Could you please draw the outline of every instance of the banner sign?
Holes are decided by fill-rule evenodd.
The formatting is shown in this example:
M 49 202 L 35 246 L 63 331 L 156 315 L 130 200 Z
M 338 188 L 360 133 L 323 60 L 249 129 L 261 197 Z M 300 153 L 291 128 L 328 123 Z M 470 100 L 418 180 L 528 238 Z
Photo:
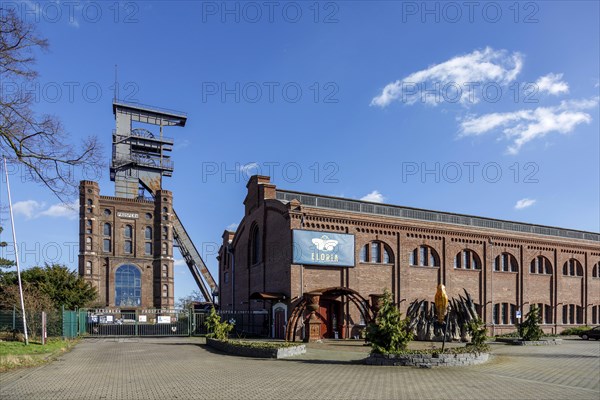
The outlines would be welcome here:
M 315 231 L 301 230 L 293 230 L 293 263 L 298 264 L 304 264 L 330 266 L 351 267 L 355 266 L 354 257 L 355 253 L 354 248 L 354 235 Z

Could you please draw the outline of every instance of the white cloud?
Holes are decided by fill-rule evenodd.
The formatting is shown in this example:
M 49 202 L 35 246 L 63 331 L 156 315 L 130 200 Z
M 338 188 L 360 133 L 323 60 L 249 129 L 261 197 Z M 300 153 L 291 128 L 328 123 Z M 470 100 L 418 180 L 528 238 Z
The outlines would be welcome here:
M 77 202 L 65 204 L 66 203 L 60 203 L 52 205 L 47 209 L 39 213 L 38 216 L 45 216 L 57 218 L 66 218 L 70 220 L 76 219 L 78 216 L 78 210 L 79 206 Z
M 26 200 L 24 201 L 20 201 L 13 204 L 13 211 L 14 215 L 22 215 L 29 219 L 36 217 L 40 209 L 44 207 L 44 204 L 34 200 Z
M 550 73 L 546 75 L 539 78 L 535 83 L 536 86 L 539 92 L 546 92 L 553 95 L 557 95 L 569 92 L 569 87 L 567 83 L 562 80 L 563 74 L 556 74 Z
M 16 215 L 22 215 L 28 219 L 38 218 L 42 216 L 60 218 L 66 218 L 72 220 L 78 218 L 78 210 L 79 206 L 77 201 L 73 203 L 57 203 L 45 209 L 45 203 L 32 200 L 26 200 L 24 201 L 20 201 L 13 204 L 13 210 Z
M 176 258 L 174 261 L 174 266 L 176 267 L 187 266 L 185 259 L 181 258 Z
M 375 190 L 370 193 L 362 197 L 360 200 L 366 201 L 379 203 L 383 203 L 384 199 L 384 197 L 379 191 Z
M 510 54 L 505 50 L 495 50 L 487 46 L 483 51 L 476 50 L 469 54 L 457 56 L 439 64 L 435 64 L 426 69 L 415 72 L 402 79 L 386 85 L 380 94 L 372 99 L 371 105 L 386 107 L 393 101 L 399 99 L 408 104 L 413 104 L 418 101 L 434 105 L 443 101 L 458 102 L 478 102 L 478 98 L 474 94 L 478 92 L 473 84 L 479 85 L 492 82 L 500 85 L 504 85 L 513 81 L 520 72 L 523 64 L 523 56 L 517 52 Z M 432 89 L 436 94 L 430 95 Z
M 561 102 L 559 106 L 549 107 L 540 107 L 533 109 L 526 109 L 505 113 L 492 113 L 479 116 L 468 116 L 460 122 L 460 136 L 477 136 L 499 128 L 503 129 L 504 136 L 513 142 L 507 149 L 509 154 L 517 154 L 523 145 L 533 140 L 544 136 L 552 132 L 556 132 L 564 134 L 570 133 L 576 126 L 582 123 L 590 123 L 592 118 L 588 113 L 581 111 L 598 106 L 598 97 L 588 100 L 566 101 Z
M 229 225 L 225 228 L 229 231 L 233 231 L 232 232 L 236 231 L 239 225 L 238 223 L 233 223 Z
M 526 208 L 531 206 L 536 203 L 536 200 L 535 199 L 523 198 L 525 199 L 518 200 L 515 205 L 514 208 L 518 210 Z
M 250 177 L 254 175 L 261 175 L 262 173 L 261 168 L 259 164 L 255 162 L 250 162 L 236 167 L 240 170 L 241 178 L 245 180 L 249 180 Z

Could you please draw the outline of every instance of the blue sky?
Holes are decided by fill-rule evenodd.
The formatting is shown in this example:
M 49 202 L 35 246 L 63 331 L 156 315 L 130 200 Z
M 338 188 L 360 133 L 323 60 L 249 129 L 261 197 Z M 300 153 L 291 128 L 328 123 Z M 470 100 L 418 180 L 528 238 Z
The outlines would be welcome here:
M 111 134 L 114 124 L 111 107 L 116 63 L 120 98 L 188 112 L 188 125 L 165 132 L 175 138 L 175 173 L 163 185 L 174 192 L 175 208 L 215 276 L 215 252 L 224 229 L 240 222 L 247 175 L 271 172 L 274 182 L 282 188 L 591 231 L 600 231 L 600 147 L 599 136 L 600 16 L 599 2 L 478 2 L 429 2 L 355 1 L 325 2 L 201 2 L 183 1 L 111 2 L 76 1 L 70 2 L 3 2 L 16 9 L 50 41 L 50 51 L 37 55 L 38 87 L 28 88 L 39 95 L 35 111 L 58 115 L 74 141 L 96 134 L 104 145 L 105 160 L 109 162 Z M 41 186 L 25 181 L 14 170 L 10 180 L 17 209 L 16 221 L 24 266 L 56 261 L 77 267 L 77 217 Z M 176 299 L 195 289 L 186 266 L 179 260 L 176 264 Z M 114 194 L 106 169 L 100 178 L 77 171 L 78 177 L 100 180 L 102 194 Z

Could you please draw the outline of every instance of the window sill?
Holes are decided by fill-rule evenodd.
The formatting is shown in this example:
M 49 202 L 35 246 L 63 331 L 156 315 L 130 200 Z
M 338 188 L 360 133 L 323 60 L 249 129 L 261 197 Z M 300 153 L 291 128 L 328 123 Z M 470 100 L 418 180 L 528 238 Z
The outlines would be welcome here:
M 441 267 L 439 266 L 429 266 L 413 265 L 409 265 L 409 267 L 413 268 L 428 269 L 426 268 L 434 269 L 438 269 Z
M 483 270 L 479 269 L 474 269 L 458 268 L 453 268 L 454 271 L 476 272 L 480 272 Z
M 493 272 L 495 273 L 510 274 L 517 274 L 520 272 L 516 271 L 498 271 L 494 270 Z

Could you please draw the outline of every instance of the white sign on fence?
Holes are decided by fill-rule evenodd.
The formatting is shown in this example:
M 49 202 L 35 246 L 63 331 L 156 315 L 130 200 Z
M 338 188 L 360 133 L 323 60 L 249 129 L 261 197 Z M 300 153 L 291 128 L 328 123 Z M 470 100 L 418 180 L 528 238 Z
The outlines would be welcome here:
M 158 316 L 157 322 L 160 323 L 171 323 L 171 316 Z

